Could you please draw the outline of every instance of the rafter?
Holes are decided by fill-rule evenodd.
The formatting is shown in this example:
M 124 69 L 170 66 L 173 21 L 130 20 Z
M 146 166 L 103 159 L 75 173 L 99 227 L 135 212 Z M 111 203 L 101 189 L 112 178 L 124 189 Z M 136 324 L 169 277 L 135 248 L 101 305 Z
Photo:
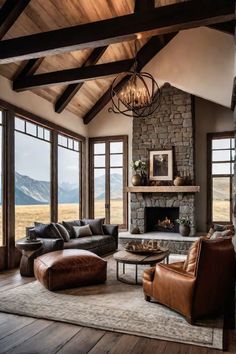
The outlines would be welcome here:
M 68 85 L 66 88 L 57 100 L 55 104 L 55 112 L 60 113 L 63 111 L 73 98 L 79 91 L 83 86 L 85 82 L 80 82 L 82 83 Z M 91 54 L 82 66 L 83 67 L 96 64 L 103 54 L 108 47 L 109 46 L 106 46 L 98 48 L 100 47 L 94 49 Z M 155 4 L 155 0 L 135 0 L 135 5 L 134 12 L 140 11 L 144 11 L 151 8 L 154 8 Z
M 43 56 L 42 58 L 32 59 L 30 59 L 16 76 L 15 75 L 14 81 L 17 81 L 22 79 L 27 76 L 32 75 L 36 72 L 39 67 L 44 59 Z
M 177 33 L 169 34 L 164 36 L 164 41 L 159 37 L 154 37 L 149 40 L 139 51 L 137 55 L 138 67 L 138 71 L 142 70 L 143 67 L 162 49 L 163 49 L 176 34 Z M 94 118 L 109 102 L 111 98 L 111 88 L 109 88 L 103 95 L 89 111 L 84 117 L 83 120 L 84 124 L 87 124 L 94 119 Z M 129 80 L 129 75 L 126 75 L 116 86 L 114 91 L 119 92 Z
M 8 31 L 10 29 L 17 19 L 21 14 L 30 1 L 31 0 L 20 0 L 14 1 L 10 0 L 6 0 L 0 10 L 0 41 Z
M 210 26 L 211 28 L 216 29 L 223 32 L 233 35 L 235 34 L 235 27 L 236 21 L 229 21 L 229 22 L 214 24 Z
M 84 67 L 80 68 L 70 69 L 40 74 L 32 76 L 27 76 L 21 79 L 14 81 L 13 86 L 13 90 L 18 92 L 28 90 L 35 88 L 39 88 L 51 86 L 60 84 L 77 83 L 109 76 L 115 75 L 119 73 L 127 71 L 134 63 L 134 59 L 128 59 L 109 63 Z
M 67 28 L 27 36 L 8 40 L 0 41 L 0 64 L 7 63 L 19 60 L 35 58 L 54 54 L 79 50 L 90 47 L 99 47 L 123 41 L 135 39 L 137 35 L 150 36 L 174 32 L 185 29 L 201 26 L 207 26 L 212 24 L 230 21 L 235 19 L 235 0 L 215 0 L 213 5 L 211 0 L 204 0 L 204 6 L 199 6 L 199 1 L 189 1 L 156 8 L 143 12 L 139 12 L 123 16 Z
M 61 95 L 57 100 L 55 104 L 55 112 L 60 113 L 62 112 L 72 99 L 75 95 L 82 87 L 84 83 L 85 82 L 81 82 L 79 83 L 71 84 L 67 86 L 63 93 Z M 95 65 L 101 57 L 107 48 L 107 46 L 103 46 L 105 47 L 96 48 L 94 49 L 88 58 L 81 67 L 86 67 L 88 66 Z

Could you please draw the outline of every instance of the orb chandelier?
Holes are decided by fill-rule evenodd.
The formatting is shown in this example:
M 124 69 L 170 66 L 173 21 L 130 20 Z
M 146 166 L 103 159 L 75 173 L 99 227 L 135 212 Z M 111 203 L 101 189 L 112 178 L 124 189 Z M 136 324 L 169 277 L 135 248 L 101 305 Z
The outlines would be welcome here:
M 135 61 L 132 70 L 123 73 L 118 75 L 114 80 L 111 86 L 111 92 L 110 90 L 112 105 L 108 110 L 110 112 L 122 114 L 129 117 L 146 117 L 152 114 L 159 107 L 161 98 L 161 91 L 156 81 L 150 73 L 146 72 L 138 72 L 138 63 L 137 58 L 136 41 L 135 44 L 135 52 L 136 50 Z M 120 90 L 120 84 L 123 80 L 128 81 Z

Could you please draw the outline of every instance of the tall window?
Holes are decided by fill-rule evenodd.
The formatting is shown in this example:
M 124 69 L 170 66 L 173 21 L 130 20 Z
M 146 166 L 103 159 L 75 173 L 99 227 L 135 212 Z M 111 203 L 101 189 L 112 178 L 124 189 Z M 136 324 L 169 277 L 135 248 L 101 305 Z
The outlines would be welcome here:
M 2 199 L 2 194 L 3 196 L 2 189 L 2 135 L 3 131 L 2 126 L 2 111 L 0 111 L 0 245 L 1 247 L 4 243 L 3 238 L 3 221 L 2 223 L 3 216 Z
M 80 190 L 81 186 L 81 172 L 80 174 L 81 166 L 81 143 L 77 140 L 67 137 L 63 135 L 58 135 L 58 220 L 63 221 L 61 220 L 77 219 L 81 217 L 81 202 L 80 198 L 81 192 Z
M 15 120 L 15 230 L 16 240 L 24 236 L 26 227 L 33 225 L 34 221 L 45 222 L 50 222 L 50 153 L 51 149 L 50 136 L 50 131 L 47 129 L 38 125 L 31 123 L 23 119 L 16 117 Z
M 115 224 L 119 224 L 121 228 L 127 228 L 127 195 L 124 191 L 124 187 L 127 183 L 127 137 L 121 136 L 123 137 L 116 137 L 96 138 L 90 139 L 90 163 L 91 167 L 90 184 L 90 213 L 92 218 L 105 217 L 107 223 Z
M 210 196 L 208 209 L 210 222 L 218 222 L 225 223 L 232 222 L 232 188 L 234 168 L 233 164 L 235 157 L 235 140 L 232 133 L 224 133 L 220 134 L 208 134 L 209 159 L 210 175 L 209 194 Z

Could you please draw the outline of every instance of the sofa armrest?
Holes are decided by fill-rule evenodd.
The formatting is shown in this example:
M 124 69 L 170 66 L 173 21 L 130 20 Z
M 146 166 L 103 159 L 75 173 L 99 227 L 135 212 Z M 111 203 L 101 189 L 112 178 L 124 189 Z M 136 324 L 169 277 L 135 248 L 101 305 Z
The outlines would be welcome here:
M 113 236 L 115 240 L 116 244 L 116 248 L 118 248 L 118 225 L 107 224 L 103 224 L 102 226 L 104 234 L 107 235 Z
M 60 238 L 36 238 L 43 242 L 43 248 L 41 250 L 41 254 L 47 253 L 59 250 L 62 250 L 64 247 L 64 240 Z

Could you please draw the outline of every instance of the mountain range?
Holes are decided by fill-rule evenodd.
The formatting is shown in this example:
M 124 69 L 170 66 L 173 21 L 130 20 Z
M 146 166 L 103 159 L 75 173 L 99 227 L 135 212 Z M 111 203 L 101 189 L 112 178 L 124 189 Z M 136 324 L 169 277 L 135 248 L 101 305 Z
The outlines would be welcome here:
M 16 172 L 15 177 L 15 201 L 16 205 L 29 205 L 48 204 L 50 200 L 50 183 L 46 181 L 42 181 L 36 180 L 28 176 L 21 175 L 21 174 Z M 58 203 L 78 203 L 79 197 L 79 191 L 75 185 L 67 183 L 63 183 L 59 185 L 58 196 Z M 118 174 L 112 174 L 110 177 L 111 192 L 112 191 L 111 195 L 112 199 L 118 199 L 122 198 L 122 176 Z M 105 196 L 104 189 L 104 176 L 100 176 L 95 179 L 95 200 L 103 200 Z M 1 189 L 0 192 L 1 195 Z

